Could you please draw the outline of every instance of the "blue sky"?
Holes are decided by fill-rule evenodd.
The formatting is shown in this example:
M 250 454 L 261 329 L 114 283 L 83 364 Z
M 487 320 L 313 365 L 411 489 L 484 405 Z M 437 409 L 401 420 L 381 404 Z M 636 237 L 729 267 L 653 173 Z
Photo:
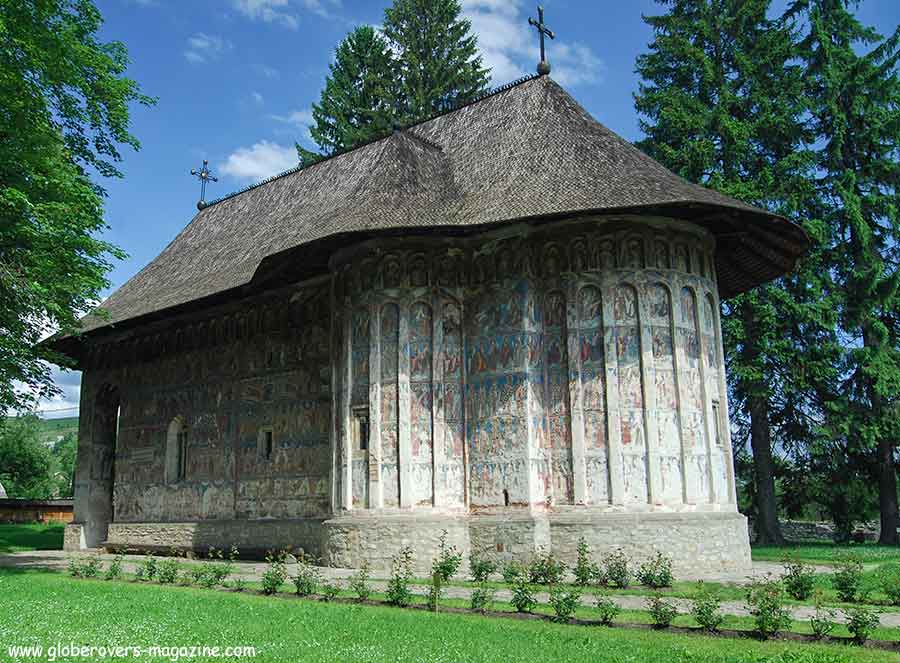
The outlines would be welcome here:
M 123 151 L 123 179 L 102 182 L 108 191 L 106 238 L 124 249 L 130 256 L 117 264 L 110 277 L 115 289 L 157 255 L 194 216 L 200 185 L 188 172 L 207 158 L 219 181 L 206 192 L 209 200 L 295 165 L 294 140 L 310 145 L 306 128 L 312 103 L 317 102 L 336 44 L 354 25 L 380 23 L 387 0 L 94 0 L 106 20 L 100 38 L 125 42 L 132 61 L 128 75 L 141 83 L 144 92 L 159 99 L 155 107 L 133 109 L 133 132 L 143 144 L 140 152 Z M 660 6 L 651 0 L 544 0 L 545 20 L 558 37 L 547 46 L 554 77 L 597 119 L 630 141 L 640 137 L 632 97 L 638 83 L 633 64 L 652 36 L 641 15 L 660 13 Z M 526 19 L 536 15 L 535 3 L 516 0 L 462 0 L 465 13 L 472 21 L 486 64 L 492 68 L 494 86 L 533 72 L 539 58 L 537 38 Z M 900 3 L 895 0 L 863 0 L 859 18 L 887 33 L 900 23 Z M 64 396 L 41 406 L 50 411 L 77 405 L 79 374 L 57 374 Z M 59 411 L 56 416 L 73 415 L 74 411 Z

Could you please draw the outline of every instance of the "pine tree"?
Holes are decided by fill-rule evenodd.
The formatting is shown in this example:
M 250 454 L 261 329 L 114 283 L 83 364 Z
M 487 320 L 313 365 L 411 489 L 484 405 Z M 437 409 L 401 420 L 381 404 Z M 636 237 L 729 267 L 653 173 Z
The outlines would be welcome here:
M 900 80 L 897 73 L 900 56 L 900 27 L 887 40 L 860 23 L 850 10 L 857 3 L 846 0 L 804 0 L 793 3 L 789 11 L 804 18 L 809 30 L 801 45 L 817 144 L 817 182 L 831 236 L 828 258 L 831 292 L 840 299 L 840 327 L 845 350 L 841 367 L 843 382 L 832 407 L 831 426 L 837 435 L 847 435 L 850 453 L 872 452 L 881 521 L 880 543 L 897 544 L 898 511 L 896 471 L 894 455 L 900 431 L 896 410 L 900 388 L 900 276 L 900 229 L 898 185 L 900 178 Z
M 397 82 L 396 98 L 402 122 L 409 123 L 475 98 L 488 90 L 489 80 L 488 71 L 482 67 L 482 59 L 478 52 L 476 36 L 472 34 L 470 21 L 460 17 L 461 6 L 458 0 L 395 0 L 392 6 L 385 10 L 384 32 L 395 54 L 395 74 Z
M 312 138 L 325 154 L 332 154 L 386 133 L 391 127 L 395 109 L 391 57 L 386 40 L 370 26 L 361 26 L 349 33 L 339 45 L 318 104 L 313 105 L 312 114 L 315 124 L 309 129 Z M 298 146 L 298 154 L 302 162 L 307 163 L 316 158 L 316 154 Z
M 636 69 L 643 79 L 635 99 L 645 137 L 638 146 L 685 178 L 804 223 L 813 237 L 821 239 L 821 228 L 806 218 L 816 198 L 809 179 L 812 158 L 804 115 L 806 105 L 801 71 L 794 61 L 796 38 L 790 21 L 768 19 L 770 0 L 658 0 L 669 9 L 664 15 L 645 17 L 655 32 L 649 53 L 639 56 Z M 723 334 L 736 419 L 747 421 L 754 462 L 753 491 L 757 530 L 761 542 L 780 543 L 782 539 L 778 523 L 773 439 L 783 442 L 786 432 L 813 434 L 807 418 L 818 402 L 808 392 L 833 369 L 834 344 L 828 329 L 833 326 L 833 312 L 814 268 L 819 261 L 814 257 L 789 276 L 724 303 Z M 811 370 L 812 375 L 799 375 L 800 370 Z

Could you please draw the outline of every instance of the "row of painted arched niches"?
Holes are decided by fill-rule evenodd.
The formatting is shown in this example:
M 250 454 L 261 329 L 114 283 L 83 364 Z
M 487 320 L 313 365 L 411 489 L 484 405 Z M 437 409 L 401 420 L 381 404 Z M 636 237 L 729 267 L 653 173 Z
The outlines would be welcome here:
M 697 237 L 682 234 L 642 233 L 629 232 L 594 236 L 578 236 L 568 242 L 548 241 L 509 240 L 492 252 L 459 251 L 394 251 L 380 257 L 365 257 L 345 267 L 343 287 L 346 295 L 353 295 L 372 289 L 393 289 L 409 287 L 480 285 L 520 276 L 551 278 L 568 273 L 574 274 L 595 271 L 649 269 L 669 270 L 715 280 L 713 249 L 702 244 Z

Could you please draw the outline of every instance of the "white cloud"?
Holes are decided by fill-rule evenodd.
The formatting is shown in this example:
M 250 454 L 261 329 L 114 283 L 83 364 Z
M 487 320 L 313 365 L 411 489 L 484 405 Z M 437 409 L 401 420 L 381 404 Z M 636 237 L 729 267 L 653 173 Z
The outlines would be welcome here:
M 296 30 L 299 24 L 299 19 L 296 10 L 304 10 L 325 19 L 339 18 L 334 12 L 342 7 L 341 0 L 232 0 L 232 5 L 237 11 L 251 19 L 281 25 L 289 29 Z
M 292 125 L 302 131 L 302 139 L 311 140 L 311 136 L 309 130 L 309 126 L 315 122 L 311 110 L 306 109 L 292 111 L 285 115 L 269 115 L 270 118 L 282 123 Z
M 250 147 L 239 148 L 227 157 L 224 163 L 219 166 L 219 170 L 222 174 L 231 176 L 237 179 L 247 181 L 258 181 L 292 168 L 296 167 L 299 161 L 294 145 L 285 146 L 265 140 L 261 140 Z
M 492 83 L 499 85 L 534 71 L 539 59 L 537 37 L 527 21 L 528 16 L 521 11 L 521 0 L 462 0 L 463 15 L 471 21 L 473 32 L 477 34 L 484 64 L 491 69 Z M 558 36 L 555 40 L 548 40 L 548 58 L 552 65 L 552 75 L 560 84 L 571 86 L 601 81 L 605 65 L 586 45 L 576 42 L 567 42 Z
M 251 97 L 254 103 L 258 106 L 262 106 L 264 103 L 264 98 L 262 94 L 257 91 L 251 92 Z
M 199 32 L 188 38 L 188 47 L 184 52 L 184 56 L 190 63 L 197 64 L 204 63 L 216 59 L 233 47 L 230 42 L 218 36 Z

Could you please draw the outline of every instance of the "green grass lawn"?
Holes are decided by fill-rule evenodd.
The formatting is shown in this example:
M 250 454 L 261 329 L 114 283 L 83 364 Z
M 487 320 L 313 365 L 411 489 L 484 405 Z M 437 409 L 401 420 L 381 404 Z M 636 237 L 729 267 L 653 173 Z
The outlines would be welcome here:
M 48 524 L 0 524 L 0 554 L 23 551 L 38 550 L 60 550 L 63 546 L 63 540 L 64 524 L 58 523 Z
M 841 555 L 852 554 L 859 556 L 864 564 L 875 565 L 887 562 L 900 562 L 900 546 L 883 546 L 875 544 L 853 544 L 841 545 L 829 543 L 803 543 L 794 545 L 778 546 L 752 546 L 751 551 L 753 561 L 781 562 L 787 554 L 809 564 L 826 565 L 834 565 Z
M 91 645 L 152 646 L 255 646 L 255 661 L 358 661 L 497 662 L 561 661 L 603 663 L 696 663 L 702 661 L 725 663 L 839 663 L 896 661 L 896 654 L 839 645 L 809 645 L 781 642 L 761 642 L 626 629 L 561 625 L 540 621 L 489 618 L 473 615 L 439 614 L 390 608 L 303 601 L 197 589 L 95 580 L 76 580 L 58 573 L 0 571 L 0 591 L 5 605 L 16 605 L 16 610 L 0 610 L 0 660 L 9 660 L 7 647 L 74 642 Z M 166 660 L 144 656 L 140 660 Z

